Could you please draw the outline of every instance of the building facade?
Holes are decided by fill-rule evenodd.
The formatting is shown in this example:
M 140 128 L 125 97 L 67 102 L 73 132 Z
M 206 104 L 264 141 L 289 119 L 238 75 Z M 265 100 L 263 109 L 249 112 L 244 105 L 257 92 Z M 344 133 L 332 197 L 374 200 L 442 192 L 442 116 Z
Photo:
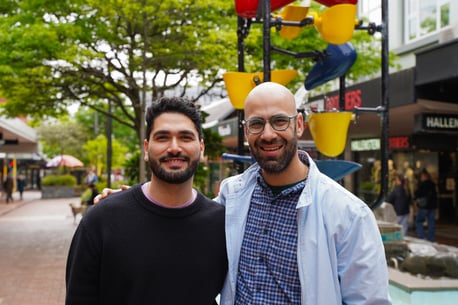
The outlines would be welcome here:
M 425 168 L 430 172 L 438 188 L 439 200 L 438 217 L 440 221 L 458 224 L 458 197 L 456 189 L 458 174 L 458 1 L 448 0 L 398 0 L 389 2 L 389 35 L 388 39 L 390 51 L 396 54 L 400 69 L 390 71 L 388 83 L 389 95 L 389 138 L 388 142 L 389 156 L 389 175 L 388 189 L 392 186 L 394 174 L 398 172 L 404 173 L 409 180 L 411 190 L 415 191 L 419 171 Z M 373 200 L 379 191 L 380 169 L 381 122 L 378 113 L 358 113 L 354 122 L 350 124 L 344 158 L 358 162 L 363 165 L 362 169 L 344 181 L 347 187 L 367 201 Z M 351 111 L 355 107 L 378 107 L 381 103 L 381 79 L 379 77 L 350 85 L 345 88 L 345 110 Z M 379 23 L 381 18 L 381 1 L 363 0 L 358 3 L 360 16 L 365 16 L 371 21 Z M 310 103 L 318 104 L 325 109 L 338 108 L 339 90 L 327 93 L 325 97 L 317 95 L 309 99 Z M 311 138 L 309 133 L 305 138 Z

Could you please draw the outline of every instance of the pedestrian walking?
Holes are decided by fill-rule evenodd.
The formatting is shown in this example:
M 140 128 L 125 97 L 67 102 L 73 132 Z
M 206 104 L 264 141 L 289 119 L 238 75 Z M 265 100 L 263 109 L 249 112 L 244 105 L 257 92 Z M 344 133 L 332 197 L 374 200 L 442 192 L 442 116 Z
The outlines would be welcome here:
M 17 178 L 17 191 L 19 192 L 20 196 L 20 200 L 23 200 L 23 194 L 26 184 L 26 180 L 24 175 L 23 174 L 19 174 Z
M 6 195 L 6 203 L 12 202 L 14 201 L 12 195 L 14 186 L 14 182 L 11 173 L 8 173 L 3 183 L 3 188 Z
M 437 195 L 436 186 L 434 182 L 432 181 L 430 173 L 424 168 L 420 173 L 420 180 L 417 189 L 415 193 L 415 199 L 417 207 L 418 208 L 415 222 L 418 238 L 423 239 L 426 237 L 429 241 L 434 241 L 435 235 L 435 214 L 437 206 Z M 426 236 L 423 225 L 425 221 L 427 222 L 428 234 Z
M 406 236 L 408 229 L 408 224 L 410 208 L 412 198 L 409 192 L 409 188 L 407 184 L 406 185 L 406 180 L 403 174 L 397 174 L 395 180 L 395 186 L 388 196 L 386 200 L 388 203 L 392 204 L 396 214 L 398 222 L 402 227 L 403 236 Z

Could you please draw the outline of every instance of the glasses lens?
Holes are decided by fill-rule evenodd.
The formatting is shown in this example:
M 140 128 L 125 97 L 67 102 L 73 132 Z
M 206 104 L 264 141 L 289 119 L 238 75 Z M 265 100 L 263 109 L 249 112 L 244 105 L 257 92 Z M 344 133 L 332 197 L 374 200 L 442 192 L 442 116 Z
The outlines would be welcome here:
M 270 121 L 271 124 L 273 128 L 274 129 L 278 131 L 282 131 L 287 129 L 289 125 L 290 119 L 288 116 L 273 116 Z
M 247 125 L 248 129 L 251 133 L 259 133 L 263 131 L 265 123 L 265 120 L 260 118 L 255 118 L 257 119 L 251 119 L 247 121 Z

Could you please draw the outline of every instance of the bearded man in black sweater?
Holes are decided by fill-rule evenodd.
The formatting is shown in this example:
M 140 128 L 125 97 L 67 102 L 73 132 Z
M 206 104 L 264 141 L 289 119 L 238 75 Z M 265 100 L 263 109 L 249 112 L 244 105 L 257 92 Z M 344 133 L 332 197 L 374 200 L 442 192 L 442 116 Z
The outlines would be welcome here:
M 146 113 L 147 128 L 144 143 L 145 160 L 150 166 L 152 173 L 150 181 L 111 196 L 96 205 L 82 218 L 73 238 L 69 252 L 66 273 L 67 296 L 66 305 L 97 305 L 101 304 L 158 305 L 207 305 L 216 304 L 215 299 L 223 285 L 227 270 L 227 262 L 224 227 L 224 207 L 207 198 L 192 187 L 194 174 L 204 151 L 200 114 L 191 102 L 180 98 L 163 98 L 151 104 Z

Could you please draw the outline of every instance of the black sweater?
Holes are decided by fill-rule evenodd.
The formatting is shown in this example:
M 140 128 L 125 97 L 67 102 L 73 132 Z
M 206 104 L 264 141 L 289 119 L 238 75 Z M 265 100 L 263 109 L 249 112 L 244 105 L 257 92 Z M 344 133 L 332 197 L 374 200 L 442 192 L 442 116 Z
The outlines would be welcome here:
M 221 290 L 227 270 L 227 262 L 224 227 L 224 207 L 199 194 L 192 205 L 179 209 L 168 209 L 152 204 L 143 194 L 139 184 L 130 189 L 113 195 L 93 207 L 82 219 L 74 235 L 68 257 L 66 274 L 67 292 L 66 305 L 106 304 L 113 305 L 117 304 L 136 305 L 156 304 L 161 305 L 171 304 L 210 305 Z

